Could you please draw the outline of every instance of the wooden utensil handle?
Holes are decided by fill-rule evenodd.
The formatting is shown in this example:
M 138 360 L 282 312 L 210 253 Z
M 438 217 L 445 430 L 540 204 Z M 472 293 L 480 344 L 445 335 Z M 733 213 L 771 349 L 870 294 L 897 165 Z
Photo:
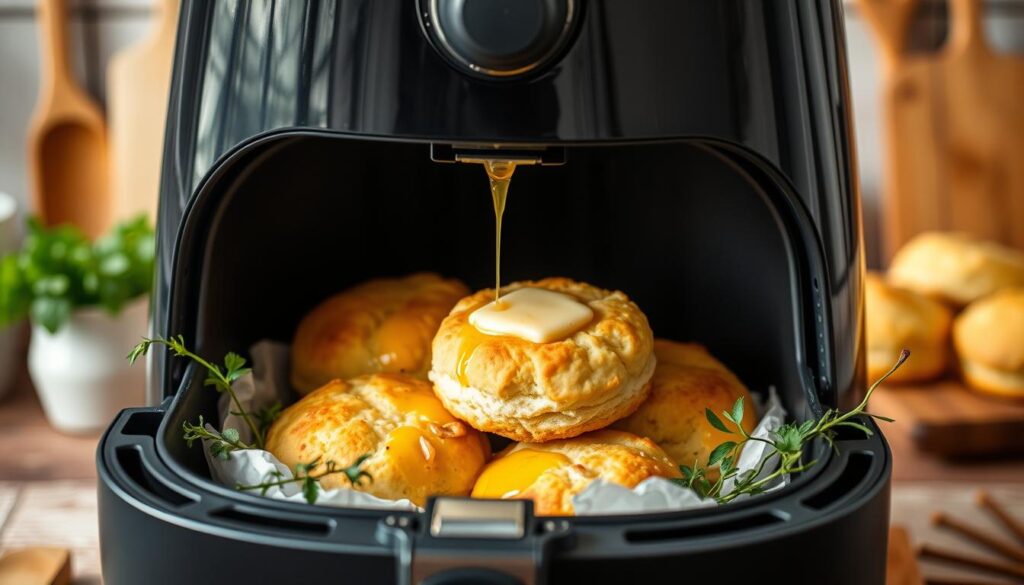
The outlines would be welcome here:
M 948 45 L 950 52 L 962 52 L 982 50 L 987 50 L 987 43 L 985 39 L 984 22 L 984 5 L 983 0 L 950 0 L 950 29 Z
M 66 86 L 71 82 L 72 78 L 68 55 L 68 14 L 65 0 L 39 0 L 37 4 L 37 11 L 40 28 L 40 38 L 43 64 L 42 71 L 44 85 L 48 83 L 55 88 Z
M 857 5 L 864 18 L 871 26 L 878 38 L 883 51 L 883 60 L 888 66 L 892 66 L 900 57 L 903 53 L 910 27 L 920 0 L 858 0 Z

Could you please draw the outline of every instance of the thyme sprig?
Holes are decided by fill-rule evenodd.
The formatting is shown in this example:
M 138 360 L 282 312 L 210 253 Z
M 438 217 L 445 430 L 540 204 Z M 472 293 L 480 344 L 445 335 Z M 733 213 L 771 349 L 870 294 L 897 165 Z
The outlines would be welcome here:
M 909 350 L 904 349 L 893 367 L 871 385 L 860 404 L 848 412 L 841 413 L 836 409 L 829 409 L 817 420 L 812 419 L 799 423 L 788 423 L 779 427 L 769 439 L 751 436 L 741 425 L 744 412 L 744 402 L 741 396 L 729 411 L 721 411 L 721 418 L 709 409 L 705 409 L 705 416 L 711 426 L 720 431 L 736 437 L 718 445 L 710 454 L 705 465 L 695 460 L 692 466 L 680 465 L 682 478 L 673 481 L 691 489 L 703 498 L 711 498 L 720 504 L 727 503 L 743 495 L 754 495 L 762 493 L 781 477 L 806 471 L 816 464 L 817 460 L 803 461 L 804 447 L 818 438 L 825 440 L 836 451 L 835 440 L 837 429 L 844 427 L 854 428 L 869 436 L 874 433 L 869 427 L 852 419 L 860 415 L 893 423 L 891 418 L 866 412 L 869 399 L 876 388 L 900 368 L 910 355 Z M 768 444 L 768 450 L 755 467 L 741 473 L 736 466 L 743 447 L 752 440 Z M 764 470 L 773 459 L 777 461 L 777 468 L 760 478 Z M 727 493 L 721 493 L 729 479 L 733 480 L 733 488 Z M 716 466 L 718 475 L 715 479 L 713 470 Z
M 237 429 L 228 428 L 219 433 L 206 428 L 204 418 L 200 415 L 198 425 L 193 425 L 187 421 L 183 421 L 183 435 L 187 445 L 190 449 L 196 440 L 209 440 L 209 448 L 212 455 L 224 460 L 228 459 L 231 452 L 238 450 L 251 449 L 252 447 L 241 441 Z
M 235 410 L 230 410 L 231 414 L 241 417 L 249 428 L 254 439 L 251 445 L 243 442 L 237 429 L 226 428 L 219 432 L 208 428 L 201 414 L 197 425 L 183 421 L 183 437 L 189 448 L 197 440 L 206 442 L 212 456 L 225 460 L 229 459 L 232 452 L 249 449 L 264 449 L 266 433 L 274 421 L 282 414 L 282 404 L 277 402 L 251 414 L 242 406 L 232 386 L 235 381 L 252 371 L 245 366 L 246 360 L 232 351 L 225 356 L 223 370 L 187 349 L 182 335 L 170 338 L 145 338 L 131 350 L 128 356 L 129 362 L 133 364 L 155 344 L 165 345 L 177 356 L 189 358 L 204 367 L 208 373 L 203 385 L 214 387 L 220 393 L 227 393 Z M 353 487 L 359 486 L 364 479 L 372 483 L 372 476 L 360 467 L 370 454 L 364 454 L 348 467 L 341 467 L 331 459 L 322 464 L 320 456 L 309 463 L 296 464 L 294 477 L 286 478 L 282 472 L 276 470 L 269 473 L 264 482 L 253 485 L 236 485 L 236 489 L 243 491 L 259 489 L 264 496 L 271 487 L 301 482 L 302 492 L 307 502 L 315 503 L 321 490 L 318 480 L 331 475 L 344 474 Z
M 323 464 L 323 471 L 316 471 L 321 465 L 321 458 L 317 458 L 309 463 L 300 463 L 295 466 L 294 477 L 286 478 L 282 472 L 278 470 L 270 471 L 262 483 L 251 485 L 236 484 L 236 490 L 243 491 L 260 490 L 261 495 L 265 495 L 270 488 L 300 482 L 302 494 L 308 503 L 313 504 L 317 501 L 321 488 L 318 480 L 331 475 L 343 474 L 353 487 L 360 486 L 364 478 L 372 483 L 372 476 L 360 468 L 369 455 L 361 455 L 354 463 L 346 467 L 340 467 L 335 462 L 330 460 Z
M 254 447 L 262 449 L 265 442 L 265 429 L 270 425 L 258 424 L 254 417 L 244 409 L 232 387 L 232 383 L 251 371 L 251 368 L 245 367 L 246 360 L 236 353 L 230 352 L 225 355 L 223 369 L 218 365 L 211 363 L 189 350 L 185 345 L 183 335 L 169 338 L 145 338 L 133 348 L 128 357 L 130 363 L 134 363 L 139 357 L 146 355 L 152 345 L 157 344 L 165 346 L 178 356 L 189 358 L 205 368 L 208 372 L 203 385 L 214 387 L 218 392 L 227 394 L 236 410 L 231 411 L 241 417 L 252 434 Z M 223 434 L 232 429 L 224 429 Z

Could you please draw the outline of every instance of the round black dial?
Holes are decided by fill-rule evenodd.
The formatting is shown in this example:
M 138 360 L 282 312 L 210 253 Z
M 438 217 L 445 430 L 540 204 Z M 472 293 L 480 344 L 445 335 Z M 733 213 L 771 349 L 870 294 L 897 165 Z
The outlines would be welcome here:
M 423 3 L 427 8 L 423 13 L 425 28 L 439 51 L 459 67 L 483 76 L 504 77 L 520 75 L 537 69 L 557 57 L 571 35 L 577 0 L 429 0 Z

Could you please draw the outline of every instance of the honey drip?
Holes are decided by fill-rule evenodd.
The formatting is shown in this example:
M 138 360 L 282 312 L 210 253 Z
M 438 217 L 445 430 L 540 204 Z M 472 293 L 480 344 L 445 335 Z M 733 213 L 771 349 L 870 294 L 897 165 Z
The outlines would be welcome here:
M 483 165 L 489 179 L 495 215 L 495 304 L 500 306 L 500 297 L 501 279 L 500 275 L 502 220 L 505 208 L 510 181 L 516 167 L 516 163 L 512 161 L 492 160 L 484 160 Z

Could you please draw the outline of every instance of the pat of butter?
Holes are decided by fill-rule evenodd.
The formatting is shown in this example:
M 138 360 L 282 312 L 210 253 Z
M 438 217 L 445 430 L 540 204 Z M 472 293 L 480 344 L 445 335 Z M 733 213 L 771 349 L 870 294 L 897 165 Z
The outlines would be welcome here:
M 545 343 L 565 338 L 590 322 L 593 317 L 593 311 L 586 305 L 565 294 L 538 288 L 523 288 L 512 292 L 502 297 L 498 303 L 492 302 L 474 311 L 469 317 L 470 324 L 483 333 L 494 335 L 509 335 L 537 343 Z

